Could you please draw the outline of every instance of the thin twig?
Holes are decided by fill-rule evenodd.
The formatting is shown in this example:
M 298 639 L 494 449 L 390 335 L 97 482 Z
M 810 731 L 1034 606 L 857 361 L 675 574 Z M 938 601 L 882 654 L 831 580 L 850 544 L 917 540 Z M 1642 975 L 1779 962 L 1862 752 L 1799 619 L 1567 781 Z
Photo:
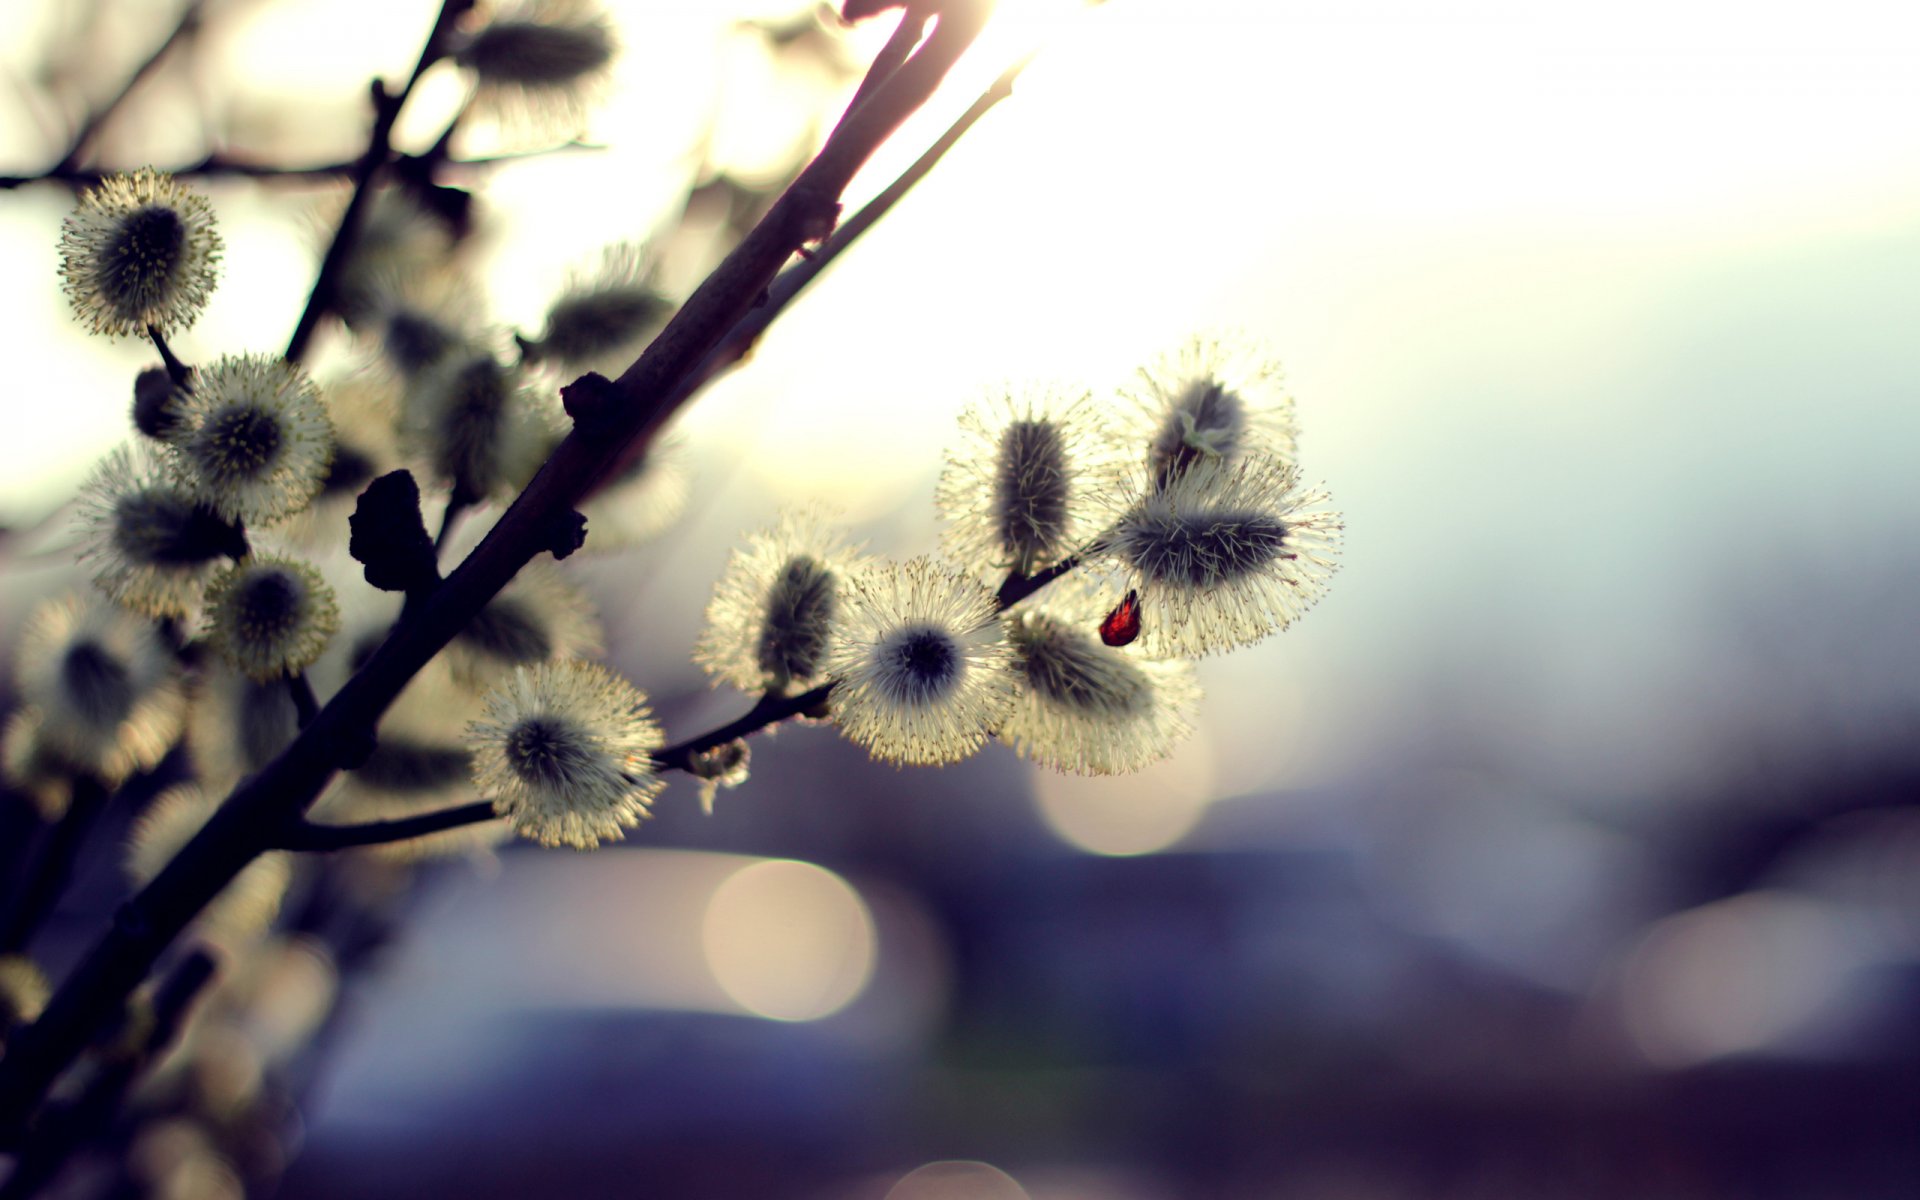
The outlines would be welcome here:
M 266 179 L 330 179 L 355 173 L 361 159 L 297 166 L 260 162 L 216 153 L 191 163 L 168 168 L 166 173 L 176 178 L 203 177 L 232 177 Z M 455 170 L 483 168 L 545 158 L 552 155 L 579 152 L 599 153 L 607 149 L 604 144 L 572 140 L 547 147 L 464 158 L 442 157 L 437 162 Z M 89 186 L 133 168 L 82 168 L 74 167 L 23 175 L 0 175 L 0 191 L 40 182 L 57 182 Z M 397 156 L 393 161 L 398 168 L 428 159 L 427 154 Z
M 344 825 L 331 825 L 302 820 L 292 823 L 277 841 L 277 848 L 295 851 L 328 851 L 402 841 L 497 818 L 492 802 L 483 800 L 452 806 L 409 817 Z M 751 734 L 818 707 L 829 696 L 831 683 L 793 697 L 763 695 L 746 715 L 716 729 L 656 751 L 652 757 L 658 770 L 686 770 L 692 755 Z
M 117 94 L 89 115 L 72 137 L 67 152 L 46 174 L 56 176 L 73 170 L 80 162 L 90 142 L 139 85 L 179 43 L 198 29 L 202 13 L 202 0 L 192 0 L 182 12 L 175 26 L 166 38 L 134 71 Z
M 192 370 L 175 355 L 157 326 L 149 325 L 147 329 L 148 336 L 159 354 L 171 380 L 175 387 L 190 389 Z
M 293 823 L 278 841 L 277 848 L 293 851 L 329 851 L 403 841 L 494 819 L 498 816 L 490 801 L 477 801 L 403 818 L 346 825 L 330 825 L 301 820 Z
M 285 676 L 286 686 L 295 708 L 297 726 L 305 728 L 318 713 L 319 705 L 314 691 L 304 671 L 296 671 Z
M 906 60 L 924 34 L 925 28 L 932 14 L 916 5 L 909 5 L 889 39 L 876 56 L 841 117 L 842 123 L 881 87 Z
M 412 73 L 397 93 L 388 93 L 382 81 L 375 79 L 370 89 L 375 111 L 367 148 L 353 171 L 353 190 L 326 252 L 307 301 L 283 357 L 291 362 L 301 361 L 320 322 L 332 309 L 341 277 L 358 235 L 360 218 L 370 198 L 372 181 L 391 156 L 391 135 L 398 116 L 422 75 L 442 56 L 444 43 L 455 21 L 471 7 L 473 0 L 444 0 Z
M 1003 612 L 1076 568 L 1081 560 L 1081 555 L 1072 555 L 1030 576 L 1010 574 L 998 590 L 996 600 L 999 610 Z

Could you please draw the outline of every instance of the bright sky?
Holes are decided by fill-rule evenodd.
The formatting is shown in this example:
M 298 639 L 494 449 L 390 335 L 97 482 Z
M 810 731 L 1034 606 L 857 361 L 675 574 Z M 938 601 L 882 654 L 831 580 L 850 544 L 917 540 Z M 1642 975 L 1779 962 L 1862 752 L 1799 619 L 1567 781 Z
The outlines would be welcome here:
M 1352 759 L 1363 708 L 1388 702 L 1352 661 L 1459 664 L 1524 680 L 1539 645 L 1553 644 L 1564 685 L 1676 667 L 1676 646 L 1699 644 L 1708 596 L 1789 545 L 1843 555 L 1833 531 L 1911 516 L 1912 398 L 1920 373 L 1909 335 L 1920 309 L 1920 9 L 1909 3 L 1426 3 L 1421 0 L 1115 0 L 1090 14 L 1057 0 L 1005 0 L 997 32 L 856 192 L 870 194 L 1024 44 L 1049 43 L 1016 92 L 773 333 L 751 368 L 713 391 L 686 421 L 708 481 L 757 524 L 781 501 L 829 495 L 887 551 L 920 552 L 932 540 L 931 481 L 955 411 L 1002 381 L 1048 376 L 1101 384 L 1202 327 L 1241 326 L 1269 339 L 1289 366 L 1311 476 L 1325 478 L 1350 518 L 1348 565 L 1312 629 L 1208 667 L 1216 686 L 1257 680 L 1297 721 L 1298 751 L 1224 777 L 1239 788 Z M 716 153 L 746 170 L 807 132 L 794 113 L 807 84 L 725 46 L 714 5 L 619 5 L 628 65 L 591 133 L 610 150 L 502 170 L 491 179 L 492 298 L 502 320 L 531 323 L 563 275 L 612 240 L 644 236 L 682 186 L 691 131 L 730 88 Z M 57 289 L 55 239 L 68 202 L 49 188 L 0 195 L 0 260 L 16 282 L 7 311 L 10 437 L 0 440 L 0 515 L 15 523 L 43 515 L 123 431 L 128 381 L 146 354 L 80 336 Z M 246 10 L 213 46 L 237 90 L 207 89 L 241 135 L 268 140 L 278 119 L 351 129 L 367 75 L 405 69 L 431 6 L 406 20 L 385 0 L 303 0 Z M 189 358 L 283 345 L 313 270 L 302 202 L 274 189 L 226 183 L 212 191 L 228 244 L 226 282 L 181 349 Z M 1611 715 L 1647 754 L 1672 735 L 1625 694 Z M 1217 745 L 1240 743 L 1270 719 L 1220 708 L 1207 718 Z M 32 124 L 9 112 L 0 145 L 32 146 Z M 164 146 L 175 134 L 133 116 L 126 137 Z M 6 47 L 14 71 L 31 69 L 35 35 Z

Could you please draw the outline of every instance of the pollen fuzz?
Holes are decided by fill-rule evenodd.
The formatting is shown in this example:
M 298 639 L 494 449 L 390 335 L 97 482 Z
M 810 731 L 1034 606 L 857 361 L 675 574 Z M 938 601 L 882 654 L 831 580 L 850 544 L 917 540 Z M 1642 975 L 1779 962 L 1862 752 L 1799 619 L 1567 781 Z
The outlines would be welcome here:
M 965 759 L 981 746 L 1012 703 L 1014 681 L 1012 653 L 1002 634 L 993 595 L 978 583 L 926 558 L 872 570 L 852 580 L 847 617 L 838 630 L 828 670 L 836 685 L 830 696 L 833 718 L 850 738 L 867 747 L 875 758 L 903 764 L 938 764 Z
M 665 743 L 640 690 L 601 665 L 571 659 L 517 670 L 512 679 L 488 697 L 484 717 L 469 726 L 467 744 L 473 755 L 473 781 L 518 834 L 545 845 L 591 849 L 637 825 L 663 786 L 650 756 Z
M 1123 392 L 1135 411 L 1131 423 L 1135 436 L 1146 445 L 1145 464 L 1156 487 L 1168 487 L 1195 465 L 1211 461 L 1232 463 L 1247 455 L 1267 455 L 1292 463 L 1297 455 L 1297 425 L 1293 400 L 1285 393 L 1280 365 L 1261 347 L 1243 335 L 1199 336 L 1141 370 L 1133 386 Z
M 1005 617 L 1008 636 L 1016 655 L 1021 688 L 997 735 L 1023 756 L 1056 770 L 1092 775 L 1135 772 L 1164 758 L 1193 730 L 1192 719 L 1201 694 L 1192 664 L 1182 661 L 1153 661 L 1103 644 L 1091 630 L 1093 610 L 1070 604 L 1063 608 L 1016 612 Z
M 116 449 L 97 465 L 80 490 L 77 522 L 84 545 L 80 560 L 92 566 L 94 584 L 119 604 L 153 616 L 188 617 L 198 604 L 206 583 L 225 558 L 243 556 L 248 549 L 244 533 L 172 477 L 145 444 Z
M 1093 440 L 1087 435 L 1087 396 L 1052 387 L 1007 394 L 995 401 L 969 409 L 960 420 L 963 436 L 960 446 L 949 451 L 937 491 L 938 505 L 948 521 L 943 540 L 945 551 L 984 577 L 1007 574 L 1028 575 L 1071 554 L 1086 531 L 1091 492 L 1086 482 L 1099 474 Z
M 549 362 L 570 372 L 601 370 L 617 376 L 633 359 L 670 310 L 670 302 L 652 286 L 653 265 L 643 249 L 627 242 L 608 247 L 596 272 L 575 274 L 547 310 L 545 331 L 538 340 L 522 342 L 528 362 Z
M 303 509 L 322 488 L 334 451 L 334 429 L 313 382 L 296 365 L 267 355 L 226 356 L 198 375 L 187 403 L 182 406 L 180 425 L 164 445 L 174 478 L 199 500 L 231 521 L 268 522 Z
M 183 732 L 188 706 L 175 656 L 148 621 L 91 597 L 73 595 L 43 603 L 30 615 L 17 652 L 16 675 L 22 701 L 35 715 L 41 752 L 111 783 L 156 765 Z
M 404 398 L 404 426 L 413 450 L 426 459 L 434 479 L 452 487 L 455 495 L 476 501 L 511 492 L 526 483 L 559 438 L 558 412 L 523 385 L 518 373 L 484 350 L 465 350 L 447 356 L 412 380 Z
M 1136 480 L 1135 501 L 1118 514 L 1103 542 L 1102 563 L 1115 569 L 1138 595 L 1142 651 L 1153 656 L 1198 656 L 1251 644 L 1286 626 L 1319 599 L 1334 568 L 1342 524 L 1338 514 L 1320 507 L 1330 499 L 1323 490 L 1297 491 L 1297 473 L 1291 465 L 1269 457 L 1250 457 L 1231 463 L 1216 458 L 1195 464 L 1163 487 L 1151 478 Z
M 452 54 L 456 63 L 473 71 L 477 82 L 472 103 L 477 111 L 495 118 L 504 129 L 529 136 L 577 133 L 589 106 L 606 85 L 617 46 L 611 23 L 591 0 L 526 0 L 462 39 Z
M 334 594 L 311 565 L 295 560 L 270 556 L 254 556 L 222 572 L 208 587 L 203 629 L 209 641 L 227 662 L 255 681 L 266 682 L 308 667 L 320 656 L 340 622 Z
M 163 333 L 192 326 L 213 292 L 222 245 L 208 201 L 182 187 L 170 176 L 145 168 L 111 177 L 82 195 L 75 212 L 65 221 L 60 241 L 63 284 L 78 317 L 96 334 L 144 336 L 149 326 Z
M 706 611 L 706 624 L 696 644 L 693 658 L 716 680 L 749 691 L 767 690 L 779 694 L 805 690 L 824 680 L 835 629 L 844 612 L 848 577 L 867 564 L 816 511 L 789 513 L 776 527 L 751 536 L 731 557 Z

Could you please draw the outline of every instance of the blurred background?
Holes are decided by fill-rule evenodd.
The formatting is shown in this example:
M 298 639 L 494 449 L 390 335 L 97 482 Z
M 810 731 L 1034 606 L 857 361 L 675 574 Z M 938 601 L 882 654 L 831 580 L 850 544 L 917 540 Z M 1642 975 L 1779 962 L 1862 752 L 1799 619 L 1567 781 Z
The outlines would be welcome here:
M 298 1029 L 304 1050 L 276 1058 L 235 1045 L 203 1086 L 253 1121 L 180 1120 L 131 1141 L 139 1178 L 164 1195 L 834 1197 L 909 1200 L 1909 1197 L 1920 1193 L 1920 503 L 1912 454 L 1920 428 L 1920 12 L 1893 0 L 1806 5 L 1249 0 L 1004 1 L 989 37 L 852 191 L 876 192 L 1015 56 L 1045 45 L 1015 92 L 678 423 L 693 501 L 664 537 L 574 567 L 605 619 L 610 657 L 682 738 L 744 710 L 688 660 L 710 589 L 736 540 L 794 502 L 830 501 L 878 552 L 906 557 L 938 544 L 931 490 L 960 409 L 1010 381 L 1058 378 L 1105 391 L 1198 329 L 1245 329 L 1276 348 L 1300 410 L 1303 466 L 1347 514 L 1345 561 L 1326 601 L 1280 637 L 1202 665 L 1202 727 L 1174 760 L 1135 777 L 1087 780 L 1037 772 L 1000 746 L 940 771 L 881 766 L 824 727 L 758 738 L 750 778 L 707 813 L 681 778 L 627 843 L 586 856 L 522 845 L 422 868 L 347 937 L 289 937 L 253 1034 Z M 488 308 L 500 324 L 531 329 L 566 275 L 617 239 L 653 239 L 667 291 L 681 296 L 833 122 L 892 19 L 846 32 L 801 4 L 611 4 L 625 54 L 578 147 L 465 169 Z M 222 0 L 98 132 L 90 162 L 164 167 L 219 154 L 298 167 L 351 161 L 365 141 L 367 79 L 408 70 L 436 6 L 375 0 Z M 0 192 L 8 437 L 0 440 L 0 636 L 10 645 L 31 602 L 75 583 L 64 506 L 94 460 L 125 437 L 130 380 L 151 352 L 84 337 L 59 291 L 56 242 L 72 189 L 44 181 Z M 0 174 L 41 171 L 179 20 L 177 2 L 7 3 Z M 301 312 L 338 181 L 206 178 L 227 246 L 223 283 L 181 355 L 277 350 Z M 116 844 L 103 838 L 44 948 L 55 977 L 124 893 Z M 400 127 L 403 149 L 432 141 L 459 86 L 432 75 Z M 463 155 L 522 150 L 474 128 Z

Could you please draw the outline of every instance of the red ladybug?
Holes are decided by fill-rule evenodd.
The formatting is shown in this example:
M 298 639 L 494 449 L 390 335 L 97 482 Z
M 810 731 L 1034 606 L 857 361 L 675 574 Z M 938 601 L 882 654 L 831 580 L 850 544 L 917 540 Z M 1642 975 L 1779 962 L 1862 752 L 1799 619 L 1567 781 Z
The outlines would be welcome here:
M 1099 631 L 1103 643 L 1112 647 L 1120 647 L 1130 644 L 1140 635 L 1142 624 L 1137 591 L 1130 589 L 1123 601 L 1100 622 Z

